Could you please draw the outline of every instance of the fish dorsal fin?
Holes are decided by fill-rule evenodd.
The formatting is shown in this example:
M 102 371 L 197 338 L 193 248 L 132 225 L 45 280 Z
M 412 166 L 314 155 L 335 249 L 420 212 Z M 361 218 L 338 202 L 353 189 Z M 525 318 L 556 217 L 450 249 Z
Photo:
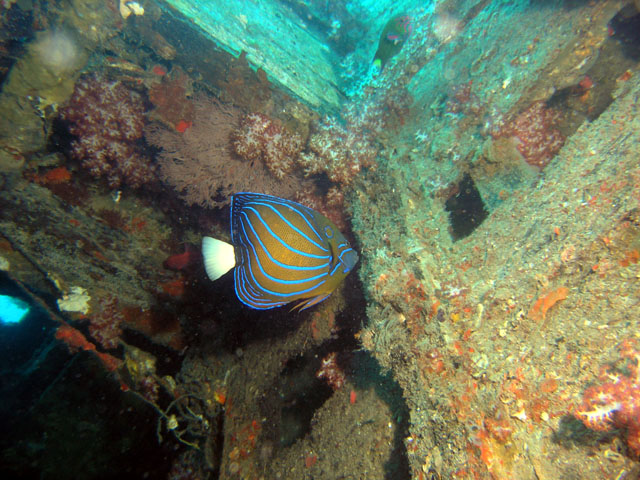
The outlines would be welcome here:
M 234 267 L 236 263 L 234 247 L 230 244 L 217 239 L 204 236 L 202 243 L 202 252 L 206 273 L 211 280 L 215 280 L 219 278 Z

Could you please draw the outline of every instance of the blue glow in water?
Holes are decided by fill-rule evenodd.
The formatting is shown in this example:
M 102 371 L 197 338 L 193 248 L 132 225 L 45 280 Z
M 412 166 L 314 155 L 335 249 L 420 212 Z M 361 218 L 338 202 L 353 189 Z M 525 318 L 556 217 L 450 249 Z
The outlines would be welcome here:
M 26 315 L 29 312 L 30 308 L 28 304 L 22 300 L 18 298 L 6 295 L 0 295 L 0 323 L 6 324 L 13 323 L 19 323 Z

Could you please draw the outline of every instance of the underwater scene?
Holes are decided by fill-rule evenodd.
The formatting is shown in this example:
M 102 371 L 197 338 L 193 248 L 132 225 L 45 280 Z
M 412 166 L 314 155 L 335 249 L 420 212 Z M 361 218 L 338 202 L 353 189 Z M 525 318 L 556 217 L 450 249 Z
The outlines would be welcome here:
M 0 0 L 0 479 L 335 480 L 640 480 L 640 0 Z

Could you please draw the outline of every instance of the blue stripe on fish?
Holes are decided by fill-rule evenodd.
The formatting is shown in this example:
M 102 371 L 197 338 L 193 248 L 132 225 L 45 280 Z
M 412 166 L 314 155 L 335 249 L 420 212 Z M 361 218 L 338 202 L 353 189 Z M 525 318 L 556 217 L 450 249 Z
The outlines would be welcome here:
M 304 252 L 298 251 L 288 245 L 277 235 L 272 231 L 267 222 L 265 222 L 258 211 L 250 206 L 246 206 L 245 209 L 254 212 L 258 219 L 265 227 L 270 234 L 284 246 L 299 254 L 308 255 L 317 258 L 330 258 L 330 255 L 322 256 L 318 256 L 310 255 Z M 316 247 L 321 250 L 328 253 L 328 249 L 310 240 L 305 234 L 295 227 L 275 209 L 268 205 L 263 205 L 266 207 L 274 211 L 274 213 L 282 219 L 284 223 L 305 239 L 310 242 Z
M 294 281 L 290 281 L 273 278 L 265 273 L 258 258 L 256 258 L 252 261 L 253 256 L 249 255 L 247 258 L 247 263 L 249 267 L 245 273 L 245 279 L 247 274 L 250 276 L 250 286 L 253 286 L 257 291 L 261 290 L 271 295 L 278 297 L 287 297 L 307 293 L 323 283 L 324 281 L 316 283 L 316 284 L 303 290 L 294 291 L 286 293 L 281 293 L 277 291 L 273 291 L 268 289 L 257 280 L 254 274 L 257 267 L 260 271 L 267 279 L 283 285 L 290 284 L 297 284 L 304 283 L 322 278 L 327 276 L 326 272 L 318 276 L 305 278 L 302 280 Z M 250 242 L 250 248 L 254 248 Z
M 281 218 L 293 229 L 303 236 L 312 243 L 322 250 L 329 251 L 325 248 L 312 240 L 299 230 L 293 225 L 284 217 L 280 213 L 273 205 L 269 205 L 264 203 L 259 204 L 267 206 L 272 210 Z M 290 206 L 280 203 L 280 205 L 283 205 L 288 208 L 292 213 L 300 216 L 314 233 L 318 238 L 320 242 L 323 242 L 323 239 L 309 220 L 305 214 L 306 212 L 293 209 L 292 210 Z M 273 203 L 279 203 L 278 201 Z M 310 218 L 313 220 L 313 217 Z
M 271 276 L 268 272 L 266 272 L 261 263 L 253 243 L 248 243 L 248 244 L 254 255 L 256 264 L 262 274 L 269 279 L 278 282 L 285 284 L 298 284 L 304 282 L 322 278 L 326 276 L 327 272 L 314 276 L 305 278 L 304 280 L 288 280 Z M 272 262 L 280 266 L 287 268 L 300 270 L 301 269 L 310 270 L 314 269 L 315 270 L 327 267 L 329 262 L 316 267 L 299 267 L 283 264 L 279 262 L 272 257 L 259 239 L 258 240 L 263 250 Z M 249 257 L 249 261 L 251 261 L 251 257 Z
M 307 293 L 323 283 L 324 281 L 317 283 L 313 286 L 303 290 L 289 292 L 285 293 L 269 290 L 258 281 L 254 275 L 255 267 L 249 256 L 248 258 L 248 263 L 249 267 L 245 273 L 245 279 L 247 274 L 250 276 L 249 286 L 258 291 L 262 291 L 277 297 L 289 297 L 295 295 Z M 278 279 L 269 278 L 265 273 L 266 278 L 278 284 L 285 285 L 294 283 L 297 284 L 303 283 L 321 278 L 326 277 L 328 273 L 324 273 L 321 275 L 316 277 L 306 278 L 302 280 L 294 282 L 290 282 Z M 258 268 L 263 272 L 261 267 L 258 263 Z
M 282 267 L 304 270 L 309 270 L 321 268 L 325 265 L 328 265 L 328 262 L 319 266 L 302 267 L 284 264 L 273 258 L 273 257 L 256 232 L 248 216 L 243 211 L 242 215 L 246 218 L 249 227 L 260 245 L 270 259 L 272 261 Z M 331 255 L 315 256 L 304 253 L 291 248 L 281 241 L 280 237 L 274 236 L 274 238 L 280 242 L 284 246 L 295 253 L 308 256 L 315 258 L 328 259 L 332 258 Z M 241 224 L 244 236 L 248 238 L 246 231 L 244 222 Z
M 236 258 L 234 277 L 236 295 L 244 303 L 254 309 L 269 309 L 284 305 L 296 300 L 300 300 L 299 308 L 304 309 L 316 304 L 327 298 L 355 265 L 358 259 L 357 253 L 351 248 L 342 234 L 332 222 L 319 213 L 298 203 L 272 196 L 250 193 L 238 193 L 232 197 L 231 215 L 232 239 Z
M 236 295 L 247 305 L 256 309 L 268 309 L 278 307 L 286 304 L 286 301 L 280 301 L 278 302 L 263 298 L 260 293 L 254 290 L 244 277 L 245 273 L 241 269 L 236 269 L 234 278 L 236 287 Z M 251 290 L 247 292 L 247 286 Z

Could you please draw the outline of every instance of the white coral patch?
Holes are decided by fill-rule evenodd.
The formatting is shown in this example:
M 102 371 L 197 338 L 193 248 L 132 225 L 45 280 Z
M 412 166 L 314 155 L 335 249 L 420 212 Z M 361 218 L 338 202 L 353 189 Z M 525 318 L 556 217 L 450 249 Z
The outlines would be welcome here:
M 89 313 L 90 307 L 89 305 L 90 297 L 88 293 L 84 288 L 77 286 L 72 286 L 70 293 L 66 294 L 60 299 L 57 300 L 58 307 L 61 311 L 81 313 L 85 315 Z
M 140 16 L 144 14 L 144 9 L 138 2 L 134 1 L 124 0 L 120 0 L 119 10 L 122 17 L 126 19 L 132 14 L 137 15 L 135 16 Z

